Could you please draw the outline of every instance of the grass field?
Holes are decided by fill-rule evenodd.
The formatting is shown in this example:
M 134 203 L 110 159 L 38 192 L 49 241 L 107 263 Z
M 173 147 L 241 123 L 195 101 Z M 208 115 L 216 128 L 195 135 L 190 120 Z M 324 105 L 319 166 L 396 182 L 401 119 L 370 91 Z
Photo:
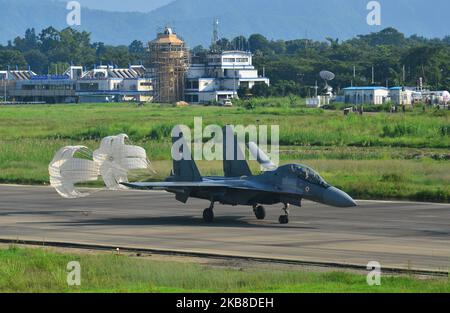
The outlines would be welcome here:
M 64 292 L 172 292 L 273 292 L 277 293 L 308 292 L 350 293 L 367 292 L 399 293 L 410 292 L 426 293 L 431 292 L 450 292 L 450 282 L 448 278 L 424 280 L 412 277 L 382 277 L 381 286 L 368 286 L 365 275 L 342 272 L 313 272 L 309 270 L 300 270 L 256 267 L 246 268 L 220 267 L 175 261 L 154 261 L 149 258 L 140 258 L 114 254 L 74 253 L 65 253 L 42 249 L 29 249 L 12 246 L 5 249 L 0 249 L 0 292 Z M 67 264 L 72 261 L 80 262 L 81 269 L 81 287 L 71 287 L 67 286 Z
M 92 148 L 97 147 L 100 139 L 111 134 L 127 133 L 135 144 L 144 146 L 158 173 L 153 179 L 160 179 L 168 174 L 170 167 L 170 133 L 173 126 L 180 123 L 192 126 L 195 116 L 202 116 L 204 124 L 239 124 L 280 125 L 281 163 L 298 162 L 314 167 L 332 184 L 349 192 L 352 196 L 360 198 L 403 199 L 450 202 L 450 111 L 444 111 L 418 110 L 402 114 L 374 113 L 344 117 L 341 112 L 310 109 L 295 105 L 284 105 L 274 101 L 275 105 L 271 106 L 266 103 L 256 106 L 249 110 L 242 106 L 233 108 L 202 107 L 175 108 L 170 106 L 150 105 L 142 107 L 132 104 L 105 104 L 17 106 L 0 107 L 0 183 L 13 183 L 42 184 L 48 183 L 47 166 L 56 151 L 66 145 L 86 145 Z M 221 174 L 221 162 L 199 162 L 203 174 Z

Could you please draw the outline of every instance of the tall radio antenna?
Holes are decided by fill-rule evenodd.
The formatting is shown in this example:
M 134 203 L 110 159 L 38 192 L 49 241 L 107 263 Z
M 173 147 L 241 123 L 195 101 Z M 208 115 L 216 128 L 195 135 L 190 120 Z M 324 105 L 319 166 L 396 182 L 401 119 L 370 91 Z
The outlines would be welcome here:
M 213 29 L 213 33 L 212 44 L 215 45 L 219 40 L 219 20 L 218 18 L 214 18 Z

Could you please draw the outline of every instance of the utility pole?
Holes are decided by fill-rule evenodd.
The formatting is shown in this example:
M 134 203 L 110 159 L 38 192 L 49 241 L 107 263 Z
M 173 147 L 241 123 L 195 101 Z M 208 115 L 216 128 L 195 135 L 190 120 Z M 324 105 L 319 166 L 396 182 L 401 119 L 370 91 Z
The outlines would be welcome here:
M 374 66 L 372 66 L 372 85 L 376 84 L 375 83 L 375 79 Z
M 9 67 L 8 70 L 5 74 L 6 75 L 2 75 L 3 92 L 3 102 L 6 103 L 7 97 L 7 89 L 6 84 L 8 76 L 9 71 Z
M 353 68 L 353 78 L 351 82 L 351 87 L 353 87 L 355 82 L 356 85 L 356 65 L 354 65 Z
M 402 77 L 402 83 L 403 87 L 405 85 L 406 77 L 406 70 L 405 65 L 403 65 L 402 72 L 403 72 Z
M 237 77 L 235 67 L 235 62 L 233 62 L 233 67 L 234 83 L 234 87 L 233 100 L 235 97 L 235 95 L 237 92 L 236 75 Z
M 3 102 L 6 103 L 6 81 L 4 76 L 2 76 L 2 81 L 4 89 L 4 93 Z

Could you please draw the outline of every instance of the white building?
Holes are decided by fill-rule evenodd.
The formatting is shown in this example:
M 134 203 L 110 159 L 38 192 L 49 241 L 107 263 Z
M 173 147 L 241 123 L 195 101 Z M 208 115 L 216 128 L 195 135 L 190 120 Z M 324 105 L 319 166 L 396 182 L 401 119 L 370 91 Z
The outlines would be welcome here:
M 83 74 L 83 76 L 77 80 L 76 90 L 76 94 L 80 102 L 111 102 L 128 101 L 147 102 L 152 99 L 153 90 L 151 78 L 145 78 L 145 68 L 142 66 L 132 66 L 122 69 L 109 66 L 100 66 Z
M 221 101 L 227 99 L 237 98 L 237 92 L 240 87 L 245 87 L 250 89 L 256 84 L 261 83 L 270 84 L 269 79 L 258 74 L 258 70 L 252 65 L 252 55 L 250 52 L 238 51 L 225 51 L 225 52 L 214 54 L 209 54 L 206 58 L 206 60 L 194 61 L 188 70 L 187 75 L 187 81 L 185 93 L 187 102 L 194 103 L 207 103 Z
M 422 100 L 426 103 L 432 105 L 446 105 L 450 103 L 450 93 L 447 91 L 423 91 L 422 94 Z
M 378 105 L 386 103 L 389 99 L 389 89 L 385 87 L 372 87 L 349 87 L 344 89 L 345 103 L 358 105 L 359 104 L 369 104 Z
M 153 96 L 153 90 L 152 81 L 144 67 L 140 65 L 135 65 L 128 68 L 116 68 L 112 66 L 101 66 L 85 72 L 82 66 L 72 66 L 65 72 L 61 75 L 38 75 L 30 70 L 0 71 L 0 85 L 2 88 L 2 99 L 6 98 L 11 102 L 17 103 L 24 102 L 68 103 L 75 102 L 102 102 L 125 101 L 148 102 L 152 100 Z
M 412 105 L 417 96 L 417 92 L 413 88 L 401 87 L 393 87 L 389 89 L 390 98 L 393 103 L 397 105 Z

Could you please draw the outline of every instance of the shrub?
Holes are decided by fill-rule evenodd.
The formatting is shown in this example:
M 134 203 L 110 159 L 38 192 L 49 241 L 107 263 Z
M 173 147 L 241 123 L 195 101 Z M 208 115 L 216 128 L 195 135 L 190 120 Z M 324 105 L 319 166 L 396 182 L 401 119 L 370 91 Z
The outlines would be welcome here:
M 393 125 L 384 125 L 382 133 L 382 137 L 390 137 L 392 138 L 406 136 L 412 136 L 417 134 L 418 132 L 417 126 L 416 126 L 412 124 L 406 125 L 408 124 L 395 124 Z
M 442 136 L 450 136 L 450 125 L 447 125 L 440 127 L 440 132 Z

